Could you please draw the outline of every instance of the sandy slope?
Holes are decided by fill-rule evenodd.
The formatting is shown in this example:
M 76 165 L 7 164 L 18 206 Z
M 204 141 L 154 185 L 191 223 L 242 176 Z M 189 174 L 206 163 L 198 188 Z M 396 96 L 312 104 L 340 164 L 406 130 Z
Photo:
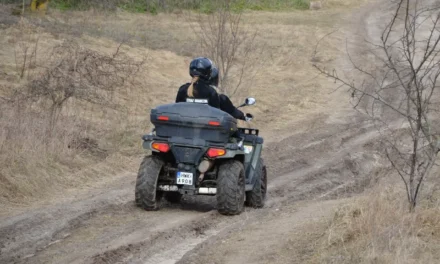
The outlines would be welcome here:
M 334 208 L 342 202 L 341 198 L 362 191 L 372 180 L 381 167 L 379 156 L 374 154 L 376 133 L 371 124 L 350 109 L 343 90 L 328 94 L 325 101 L 319 109 L 310 110 L 306 118 L 287 119 L 287 115 L 280 115 L 286 125 L 266 133 L 265 158 L 269 165 L 269 196 L 267 206 L 261 210 L 247 209 L 241 216 L 229 217 L 221 216 L 215 210 L 215 199 L 208 197 L 186 197 L 181 206 L 166 205 L 159 212 L 145 212 L 135 207 L 133 200 L 135 175 L 131 173 L 117 176 L 88 190 L 78 191 L 75 196 L 58 200 L 55 204 L 37 208 L 18 214 L 0 219 L 0 263 L 7 263 L 233 263 L 304 263 L 313 251 L 313 241 L 322 235 L 326 217 L 331 216 Z M 355 50 L 361 37 L 372 37 L 382 18 L 374 15 L 384 6 L 372 4 L 345 17 L 348 26 L 341 27 L 342 34 L 333 45 L 341 45 L 349 36 Z M 334 66 L 346 68 L 345 56 L 333 62 Z

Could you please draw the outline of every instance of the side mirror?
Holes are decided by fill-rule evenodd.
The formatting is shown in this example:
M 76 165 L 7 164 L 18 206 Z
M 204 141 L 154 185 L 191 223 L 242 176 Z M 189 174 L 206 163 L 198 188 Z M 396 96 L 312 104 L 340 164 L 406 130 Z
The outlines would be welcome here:
M 254 105 L 256 103 L 256 99 L 251 97 L 247 98 L 246 98 L 245 102 L 241 105 L 236 108 L 240 108 L 246 106 Z
M 247 105 L 254 105 L 256 103 L 256 99 L 255 98 L 249 97 L 250 98 L 246 98 L 245 103 Z

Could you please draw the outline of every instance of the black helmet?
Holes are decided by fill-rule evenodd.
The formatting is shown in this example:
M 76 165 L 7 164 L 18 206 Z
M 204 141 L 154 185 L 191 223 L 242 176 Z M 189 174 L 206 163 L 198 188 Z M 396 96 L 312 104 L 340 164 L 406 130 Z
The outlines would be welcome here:
M 203 57 L 201 57 L 194 59 L 190 64 L 190 76 L 193 77 L 198 76 L 203 79 L 208 80 L 210 80 L 209 79 L 211 75 L 211 70 L 213 65 L 211 60 L 207 58 Z
M 218 87 L 219 81 L 219 72 L 218 68 L 214 66 L 215 67 L 212 67 L 210 79 L 209 80 L 210 84 L 215 86 Z

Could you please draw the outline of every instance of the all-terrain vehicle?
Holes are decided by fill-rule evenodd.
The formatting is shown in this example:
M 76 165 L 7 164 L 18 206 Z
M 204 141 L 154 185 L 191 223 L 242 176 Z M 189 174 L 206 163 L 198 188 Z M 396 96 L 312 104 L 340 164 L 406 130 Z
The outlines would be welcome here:
M 263 207 L 266 199 L 267 177 L 266 168 L 261 157 L 263 145 L 263 138 L 259 137 L 259 129 L 237 128 L 237 120 L 225 112 L 206 104 L 186 102 L 163 105 L 151 110 L 150 119 L 155 127 L 151 133 L 143 136 L 143 148 L 152 151 L 152 155 L 146 156 L 142 162 L 138 173 L 135 191 L 135 203 L 146 210 L 158 210 L 162 197 L 172 203 L 179 203 L 182 195 L 215 195 L 217 199 L 217 208 L 220 213 L 226 215 L 235 215 L 241 213 L 245 205 L 257 208 Z M 255 104 L 255 98 L 247 98 L 245 103 L 239 107 Z

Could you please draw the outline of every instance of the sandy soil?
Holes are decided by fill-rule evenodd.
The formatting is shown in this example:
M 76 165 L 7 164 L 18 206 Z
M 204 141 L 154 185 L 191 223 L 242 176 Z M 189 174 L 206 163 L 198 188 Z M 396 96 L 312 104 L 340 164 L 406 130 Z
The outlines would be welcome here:
M 377 133 L 374 127 L 364 118 L 350 108 L 345 91 L 341 90 L 331 93 L 332 84 L 328 82 L 328 88 L 321 93 L 326 97 L 321 106 L 296 117 L 281 113 L 278 122 L 285 123 L 272 130 L 263 132 L 266 139 L 264 154 L 266 162 L 269 166 L 269 196 L 266 208 L 257 210 L 248 208 L 241 216 L 225 217 L 215 211 L 215 199 L 208 197 L 186 197 L 180 206 L 164 204 L 163 209 L 156 212 L 146 212 L 134 206 L 134 185 L 136 176 L 132 173 L 117 175 L 94 186 L 56 200 L 47 205 L 27 209 L 22 212 L 0 217 L 0 263 L 7 263 L 301 263 L 308 262 L 314 250 L 313 242 L 321 237 L 326 227 L 325 223 L 337 206 L 344 202 L 344 198 L 360 192 L 370 185 L 383 166 L 379 154 L 375 154 Z M 349 50 L 358 51 L 364 38 L 374 38 L 384 18 L 382 11 L 387 5 L 374 3 L 346 14 L 340 23 L 339 36 L 333 39 L 333 45 L 345 46 L 345 40 L 349 39 Z M 340 58 L 328 64 L 338 68 L 350 68 L 343 53 L 346 49 L 340 48 Z

